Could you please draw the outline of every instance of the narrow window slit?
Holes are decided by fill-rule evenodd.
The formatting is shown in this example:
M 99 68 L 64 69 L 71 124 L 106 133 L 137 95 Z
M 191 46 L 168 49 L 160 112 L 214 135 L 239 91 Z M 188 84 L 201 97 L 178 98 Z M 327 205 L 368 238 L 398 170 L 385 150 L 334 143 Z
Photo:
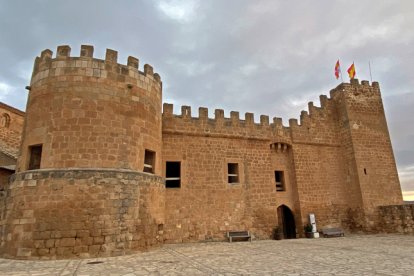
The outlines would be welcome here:
M 31 145 L 33 146 L 29 146 L 29 161 L 28 170 L 33 170 L 40 169 L 41 160 L 42 152 L 42 145 Z
M 285 191 L 284 171 L 275 171 L 275 177 L 276 187 L 276 191 Z
M 228 183 L 239 183 L 239 171 L 238 164 L 236 163 L 228 163 Z
M 154 173 L 155 161 L 155 152 L 149 150 L 145 150 L 144 163 L 144 167 L 143 171 L 149 173 Z

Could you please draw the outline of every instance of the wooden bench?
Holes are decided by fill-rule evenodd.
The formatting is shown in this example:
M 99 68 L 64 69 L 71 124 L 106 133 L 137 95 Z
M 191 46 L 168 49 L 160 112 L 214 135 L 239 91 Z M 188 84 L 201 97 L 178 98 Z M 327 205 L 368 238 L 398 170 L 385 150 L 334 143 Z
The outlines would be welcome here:
M 344 231 L 340 228 L 326 228 L 322 229 L 322 235 L 325 237 L 329 237 L 342 236 L 343 238 L 344 234 Z
M 233 238 L 247 238 L 251 243 L 251 236 L 249 231 L 228 231 L 227 234 L 228 239 L 229 237 L 229 242 L 232 242 L 233 240 Z

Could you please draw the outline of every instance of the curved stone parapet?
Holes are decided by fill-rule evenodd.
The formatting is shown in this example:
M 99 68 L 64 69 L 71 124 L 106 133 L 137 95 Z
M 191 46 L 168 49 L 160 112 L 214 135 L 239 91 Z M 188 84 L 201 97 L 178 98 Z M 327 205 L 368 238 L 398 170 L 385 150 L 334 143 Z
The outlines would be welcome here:
M 8 187 L 3 191 L 0 209 L 1 217 L 1 239 L 0 253 L 2 257 L 25 259 L 44 259 L 110 256 L 121 255 L 159 245 L 163 242 L 164 208 L 164 182 L 162 178 L 154 175 L 126 170 L 94 169 L 38 170 L 20 173 L 13 175 Z

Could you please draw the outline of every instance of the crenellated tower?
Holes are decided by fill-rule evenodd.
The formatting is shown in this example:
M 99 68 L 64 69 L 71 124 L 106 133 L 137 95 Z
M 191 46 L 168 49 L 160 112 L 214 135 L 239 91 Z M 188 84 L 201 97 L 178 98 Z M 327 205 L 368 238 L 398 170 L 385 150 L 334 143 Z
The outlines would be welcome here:
M 303 110 L 300 117 L 300 125 L 295 119 L 290 121 L 295 169 L 302 220 L 306 222 L 308 213 L 315 213 L 321 227 L 338 226 L 352 230 L 356 229 L 370 231 L 377 227 L 378 219 L 374 216 L 379 206 L 402 204 L 402 195 L 383 106 L 379 84 L 374 81 L 371 86 L 367 80 L 360 82 L 355 79 L 348 83 L 342 83 L 330 92 L 330 97 L 320 96 L 321 107 L 315 107 L 311 101 L 308 106 L 309 112 Z
M 397 170 L 380 90 L 378 82 L 373 82 L 371 86 L 368 81 L 363 80 L 360 85 L 357 79 L 353 79 L 350 84 L 342 84 L 331 91 L 331 98 L 337 103 L 338 127 L 341 144 L 343 148 L 343 158 L 345 162 L 347 185 L 349 190 L 350 212 L 349 223 L 352 228 L 372 231 L 381 226 L 377 224 L 375 213 L 378 206 L 397 205 L 402 204 L 403 200 Z
M 70 46 L 58 46 L 56 56 L 49 50 L 45 50 L 36 58 L 29 90 L 26 118 L 16 173 L 11 179 L 7 191 L 7 200 L 1 214 L 1 225 L 2 239 L 0 250 L 1 256 L 24 259 L 111 256 L 147 248 L 162 243 L 162 232 L 164 221 L 164 181 L 161 175 L 161 114 L 162 84 L 159 76 L 150 65 L 146 64 L 143 71 L 138 71 L 139 59 L 130 56 L 126 65 L 117 64 L 117 51 L 107 49 L 104 61 L 93 57 L 93 46 L 81 45 L 80 57 L 72 57 Z
M 35 61 L 26 112 L 27 118 L 24 130 L 22 148 L 17 171 L 24 171 L 28 169 L 31 161 L 37 163 L 33 155 L 41 154 L 40 163 L 31 165 L 42 169 L 51 168 L 118 168 L 143 171 L 145 151 L 157 162 L 153 164 L 155 173 L 160 175 L 160 165 L 158 156 L 161 152 L 161 112 L 162 84 L 159 76 L 150 65 L 146 64 L 143 72 L 138 70 L 139 59 L 129 56 L 127 65 L 117 64 L 117 51 L 108 49 L 104 60 L 93 58 L 93 46 L 81 45 L 80 57 L 70 57 L 71 48 L 67 46 L 58 46 L 56 58 L 52 58 L 52 51 L 44 50 Z

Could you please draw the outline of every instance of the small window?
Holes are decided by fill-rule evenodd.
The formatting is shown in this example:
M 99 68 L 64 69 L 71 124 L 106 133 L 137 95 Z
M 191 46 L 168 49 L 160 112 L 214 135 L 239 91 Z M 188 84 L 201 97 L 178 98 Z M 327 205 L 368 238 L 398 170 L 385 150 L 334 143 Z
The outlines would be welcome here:
M 144 169 L 143 171 L 147 173 L 154 173 L 155 161 L 155 152 L 149 150 L 145 150 L 144 163 Z
M 228 183 L 239 183 L 239 173 L 238 164 L 236 163 L 228 163 Z
M 34 146 L 29 146 L 29 154 L 30 156 L 28 170 L 33 170 L 40 169 L 41 160 L 42 150 L 42 145 L 32 145 Z
M 284 175 L 283 171 L 275 171 L 275 177 L 276 187 L 276 191 L 285 191 L 284 176 Z
M 180 188 L 181 172 L 180 170 L 181 164 L 180 162 L 166 162 L 166 188 Z
M 8 128 L 10 124 L 10 117 L 7 113 L 3 113 L 3 115 L 1 117 L 0 125 L 3 127 Z

